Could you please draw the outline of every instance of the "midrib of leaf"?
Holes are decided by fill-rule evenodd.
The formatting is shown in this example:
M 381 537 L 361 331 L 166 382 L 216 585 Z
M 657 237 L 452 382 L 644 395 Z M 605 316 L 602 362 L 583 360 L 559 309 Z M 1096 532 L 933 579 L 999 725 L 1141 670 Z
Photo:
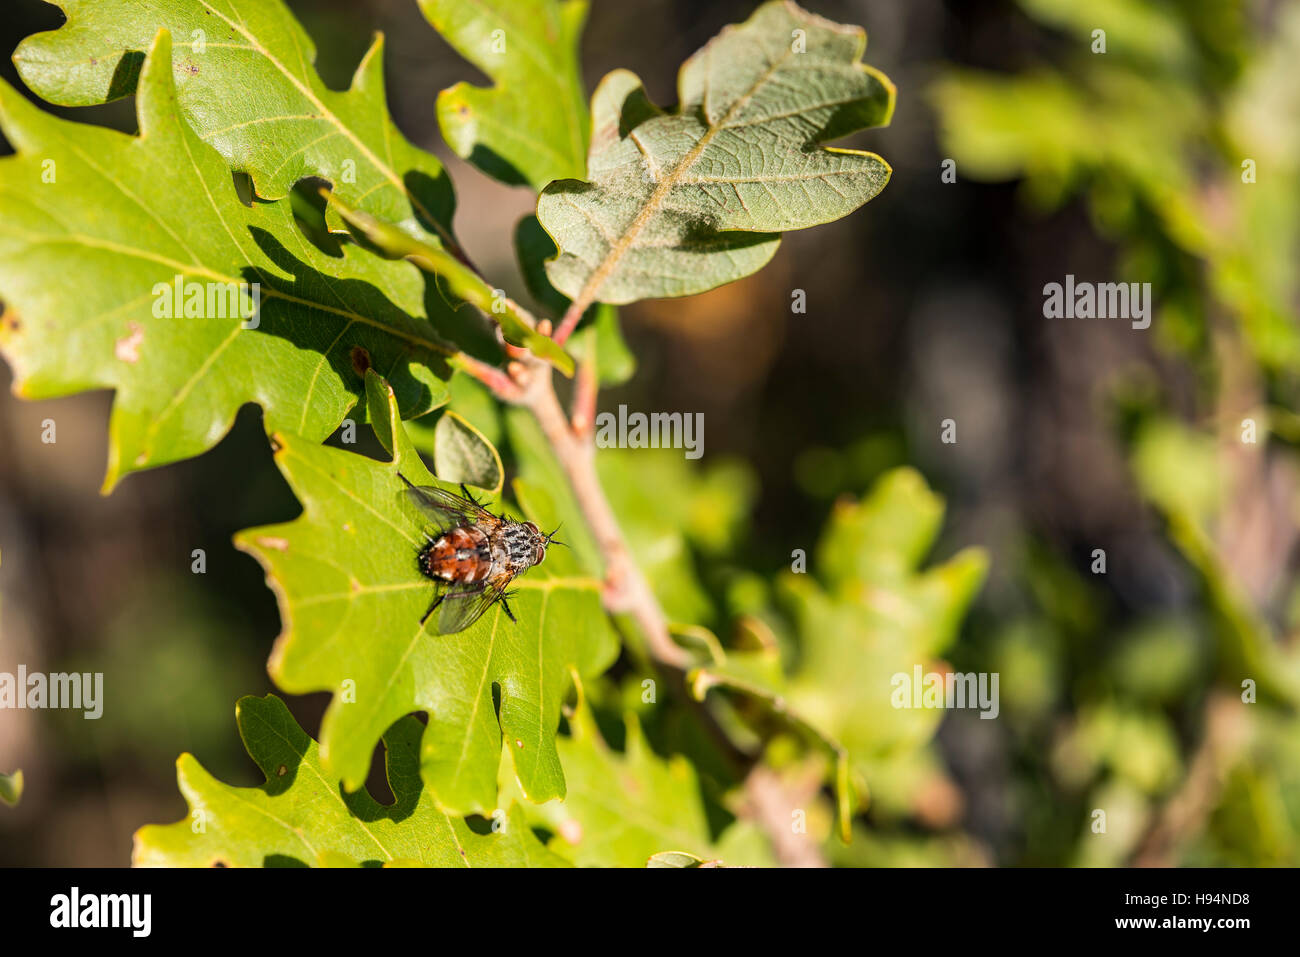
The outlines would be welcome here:
M 661 179 L 644 206 L 588 279 L 567 311 L 568 315 L 581 316 L 595 300 L 600 288 L 616 267 L 647 223 L 658 212 L 666 197 L 698 159 L 717 132 L 726 127 L 728 120 L 741 108 L 750 101 L 755 94 L 786 61 L 793 52 L 787 51 L 764 71 L 735 103 L 728 110 L 716 124 L 711 124 L 697 143 L 678 163 L 669 174 Z M 707 123 L 709 87 L 705 87 L 702 111 Z
M 54 245 L 68 243 L 94 248 L 157 263 L 184 275 L 197 276 L 221 283 L 240 283 L 243 277 L 234 277 L 195 263 L 188 264 L 145 250 L 72 232 L 60 237 L 41 236 L 5 226 L 5 230 L 30 245 Z M 453 355 L 454 351 L 445 346 L 351 311 L 295 296 L 269 286 L 261 292 L 265 296 L 348 319 L 335 340 L 341 338 L 352 324 L 359 323 L 376 328 L 399 340 L 447 355 Z M 243 329 L 241 325 L 235 325 L 229 334 L 170 398 L 167 404 L 151 422 L 144 441 L 152 440 L 171 415 L 185 400 L 197 384 Z M 305 422 L 310 408 L 310 388 L 300 422 Z M 267 278 L 262 269 L 250 263 L 250 267 L 262 278 Z M 339 301 L 344 303 L 326 277 L 326 285 Z M 329 357 L 327 352 L 322 358 L 322 363 Z M 314 390 L 315 376 L 310 386 Z M 236 248 L 243 250 L 236 240 Z M 226 220 L 218 214 L 224 225 Z M 321 368 L 318 364 L 317 377 Z
M 538 712 L 540 716 L 545 716 L 544 698 L 545 690 L 543 637 L 545 633 L 545 619 L 551 590 L 545 590 L 542 595 L 542 602 L 538 620 L 537 641 L 538 683 Z M 534 753 L 540 753 L 542 749 L 542 743 L 544 735 L 543 722 L 539 720 L 536 724 L 537 730 L 537 736 Z
M 475 692 L 473 709 L 465 726 L 466 732 L 462 737 L 462 749 L 457 759 L 455 772 L 451 780 L 452 790 L 459 780 L 464 767 L 470 736 L 469 730 L 473 727 L 483 696 L 482 692 L 491 666 L 496 637 L 502 616 L 498 612 L 494 617 L 491 635 L 482 673 Z
M 391 167 L 391 146 L 387 163 L 381 161 L 350 128 L 340 120 L 310 88 L 301 81 L 248 30 L 240 23 L 236 23 L 215 8 L 206 0 L 200 0 L 203 6 L 245 37 L 249 41 L 251 49 L 263 56 L 306 98 L 323 113 L 321 118 L 334 125 L 388 181 L 405 195 L 413 206 L 423 217 L 426 222 L 431 223 L 449 249 L 456 251 L 459 247 L 449 232 L 406 187 L 402 180 Z M 373 46 L 358 68 L 358 72 L 362 72 L 366 62 L 377 47 Z M 387 141 L 387 122 L 382 122 Z M 299 49 L 300 65 L 303 53 Z

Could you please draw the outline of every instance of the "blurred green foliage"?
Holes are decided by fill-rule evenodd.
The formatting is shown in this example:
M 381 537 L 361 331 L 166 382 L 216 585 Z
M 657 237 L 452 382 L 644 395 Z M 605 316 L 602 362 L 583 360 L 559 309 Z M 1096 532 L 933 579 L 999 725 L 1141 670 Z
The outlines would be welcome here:
M 1081 199 L 1096 232 L 1113 243 L 1119 279 L 1152 283 L 1159 310 L 1153 328 L 1165 362 L 1183 363 L 1197 382 L 1193 404 L 1122 375 L 1108 390 L 1117 433 L 1128 443 L 1133 483 L 1181 557 L 1191 593 L 1179 611 L 1132 620 L 1110 631 L 1124 616 L 1091 587 L 1032 547 L 1018 576 L 1035 598 L 1024 617 L 997 628 L 988 649 L 1015 679 L 1004 684 L 1007 712 L 1021 745 L 1020 805 L 1028 811 L 1020 859 L 1026 863 L 1121 864 L 1133 861 L 1222 865 L 1295 863 L 1300 816 L 1287 790 L 1300 770 L 1294 743 L 1300 650 L 1284 613 L 1297 579 L 1288 544 L 1298 520 L 1296 433 L 1289 427 L 1299 391 L 1300 127 L 1300 5 L 1197 0 L 1176 4 L 1114 0 L 1083 5 L 1061 0 L 1019 0 L 1046 55 L 1010 73 L 949 68 L 930 89 L 945 149 L 963 177 L 988 181 L 1017 180 L 1027 205 L 1043 214 Z M 1272 547 L 1269 530 L 1282 529 L 1281 546 Z M 1106 831 L 1096 829 L 1098 810 L 1106 811 Z M 1081 596 L 1076 609 L 1062 603 L 1070 593 Z

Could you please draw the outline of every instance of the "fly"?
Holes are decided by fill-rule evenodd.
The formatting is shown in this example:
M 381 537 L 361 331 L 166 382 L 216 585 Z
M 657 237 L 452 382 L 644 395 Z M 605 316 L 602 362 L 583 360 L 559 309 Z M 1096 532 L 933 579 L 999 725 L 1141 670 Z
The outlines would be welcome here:
M 492 605 L 499 601 L 512 623 L 516 620 L 509 606 L 507 589 L 513 579 L 544 560 L 547 546 L 553 542 L 554 532 L 544 535 L 533 521 L 520 522 L 489 512 L 461 485 L 462 496 L 434 486 L 416 486 L 403 476 L 409 496 L 424 515 L 434 523 L 434 533 L 426 533 L 426 543 L 418 554 L 419 571 L 438 585 L 438 593 L 421 620 L 421 626 L 438 610 L 437 633 L 452 634 L 468 628 Z

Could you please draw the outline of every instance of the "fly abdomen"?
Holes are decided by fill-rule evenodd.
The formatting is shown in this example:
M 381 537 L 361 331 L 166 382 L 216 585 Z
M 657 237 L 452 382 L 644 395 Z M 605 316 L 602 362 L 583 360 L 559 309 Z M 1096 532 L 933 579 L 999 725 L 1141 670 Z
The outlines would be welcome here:
M 484 531 L 475 526 L 460 526 L 450 530 L 437 539 L 420 553 L 420 570 L 428 577 L 449 582 L 473 583 L 484 580 L 490 575 L 493 565 L 489 541 Z

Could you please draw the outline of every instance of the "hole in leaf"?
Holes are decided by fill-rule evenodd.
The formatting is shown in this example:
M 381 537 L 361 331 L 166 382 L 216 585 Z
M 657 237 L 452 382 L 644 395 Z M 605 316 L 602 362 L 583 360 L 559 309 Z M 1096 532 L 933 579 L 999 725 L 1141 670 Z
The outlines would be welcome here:
M 296 224 L 304 237 L 320 251 L 333 258 L 342 258 L 342 251 L 339 241 L 327 228 L 325 214 L 327 203 L 320 190 L 333 188 L 329 181 L 319 177 L 308 177 L 296 182 L 290 193 L 290 200 Z

